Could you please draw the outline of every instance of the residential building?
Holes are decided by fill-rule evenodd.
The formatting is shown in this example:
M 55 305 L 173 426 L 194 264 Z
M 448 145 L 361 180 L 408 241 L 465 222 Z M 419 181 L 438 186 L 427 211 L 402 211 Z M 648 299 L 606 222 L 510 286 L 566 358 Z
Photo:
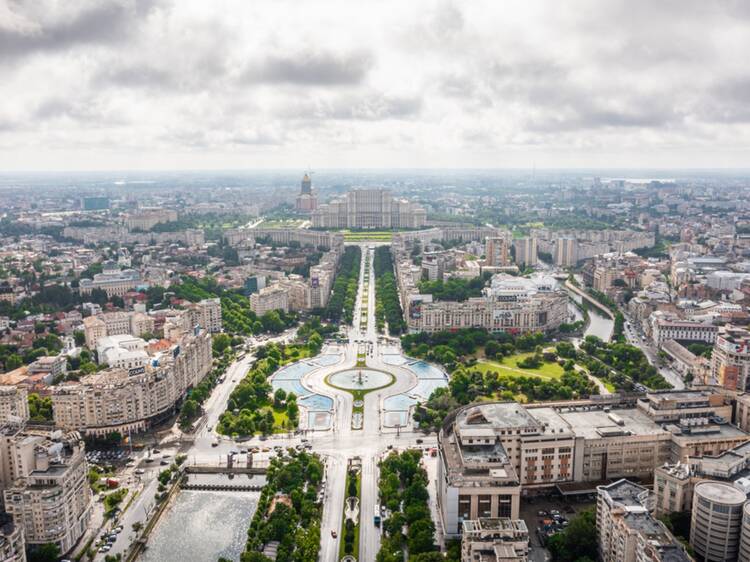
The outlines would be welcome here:
M 578 261 L 578 241 L 574 238 L 570 238 L 560 237 L 555 240 L 553 257 L 554 265 L 561 267 L 572 267 L 576 265 Z
M 481 327 L 494 332 L 526 333 L 539 331 L 546 332 L 554 330 L 568 318 L 567 295 L 559 289 L 555 280 L 544 276 L 535 276 L 531 278 L 516 277 L 504 274 L 497 274 L 492 279 L 491 286 L 484 291 L 484 295 L 461 302 L 451 301 L 433 301 L 432 296 L 409 292 L 408 285 L 414 283 L 401 265 L 399 271 L 399 282 L 402 298 L 409 299 L 403 303 L 409 332 L 433 332 L 475 327 Z
M 288 290 L 277 284 L 262 289 L 258 292 L 250 295 L 250 308 L 259 316 L 263 316 L 264 314 L 273 310 L 281 310 L 284 312 L 289 312 L 289 295 Z
M 198 324 L 212 334 L 221 332 L 223 327 L 222 320 L 221 300 L 218 298 L 204 299 L 190 307 L 194 314 L 193 318 L 193 325 Z
M 13 523 L 12 517 L 5 513 L 0 513 L 0 561 L 5 562 L 26 562 L 25 544 L 23 527 Z
M 55 356 L 43 356 L 38 358 L 28 366 L 30 375 L 38 374 L 49 375 L 50 380 L 64 375 L 67 371 L 67 357 L 63 355 L 59 355 Z
M 670 319 L 656 316 L 652 314 L 651 319 L 652 338 L 654 345 L 660 348 L 664 343 L 670 340 L 685 341 L 691 341 L 711 343 L 715 343 L 718 330 L 718 326 L 708 323 L 688 320 Z
M 747 500 L 747 494 L 727 482 L 705 481 L 695 485 L 691 516 L 690 543 L 698 560 L 709 562 L 720 562 L 738 559 L 738 555 L 743 514 L 743 507 Z
M 604 562 L 688 562 L 693 560 L 661 521 L 657 520 L 649 513 L 648 502 L 648 489 L 625 479 L 621 479 L 609 485 L 598 486 L 597 509 L 596 516 L 600 558 Z
M 95 349 L 99 339 L 107 335 L 107 330 L 106 325 L 102 319 L 98 316 L 90 316 L 83 319 L 86 346 L 90 349 Z
M 0 424 L 9 422 L 23 423 L 29 419 L 28 395 L 26 388 L 15 386 L 0 386 Z
M 212 366 L 211 337 L 207 331 L 196 328 L 172 342 L 164 341 L 156 348 L 160 350 L 148 356 L 148 363 L 144 366 L 127 370 L 120 368 L 112 368 L 81 378 L 78 382 L 59 385 L 52 389 L 53 414 L 56 425 L 63 428 L 100 436 L 115 431 L 122 433 L 142 431 L 172 414 L 176 404 L 184 397 L 186 390 L 201 382 Z
M 91 494 L 87 476 L 88 469 L 80 436 L 76 432 L 64 434 L 59 431 L 24 430 L 20 425 L 7 424 L 0 429 L 0 482 L 4 491 L 5 509 L 17 527 L 23 527 L 26 545 L 56 544 L 62 554 L 69 552 L 87 529 L 91 513 Z
M 515 263 L 520 266 L 533 267 L 538 263 L 538 255 L 537 242 L 536 238 L 528 237 L 522 237 L 524 238 L 515 239 L 513 242 L 515 253 Z
M 509 246 L 510 244 L 510 235 L 509 232 L 507 236 L 496 236 L 486 238 L 485 245 L 485 261 L 488 266 L 506 266 L 510 264 Z
M 711 358 L 711 377 L 723 388 L 745 392 L 750 391 L 750 331 L 743 328 L 735 327 L 730 325 L 722 328 L 717 336 Z
M 520 519 L 513 519 L 500 517 L 496 518 L 485 518 L 463 521 L 461 557 L 461 562 L 526 562 L 529 549 L 529 532 L 525 522 Z

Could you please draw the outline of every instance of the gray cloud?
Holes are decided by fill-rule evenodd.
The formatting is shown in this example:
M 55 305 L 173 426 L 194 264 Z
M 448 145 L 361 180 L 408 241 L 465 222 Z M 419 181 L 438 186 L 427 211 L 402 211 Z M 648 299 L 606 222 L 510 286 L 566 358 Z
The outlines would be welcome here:
M 750 76 L 741 76 L 725 80 L 711 88 L 703 98 L 697 104 L 696 112 L 699 118 L 705 121 L 723 123 L 750 123 L 750 85 Z
M 414 151 L 416 160 L 495 165 L 476 156 L 506 147 L 503 164 L 528 150 L 555 158 L 561 148 L 584 164 L 590 153 L 584 147 L 598 147 L 612 155 L 627 149 L 646 160 L 665 147 L 678 156 L 701 146 L 701 154 L 718 153 L 726 146 L 739 154 L 750 147 L 750 84 L 744 54 L 750 50 L 750 2 L 735 0 L 667 0 L 660 2 L 573 0 L 569 3 L 479 0 L 464 2 L 421 0 L 398 3 L 345 3 L 336 5 L 288 0 L 227 0 L 222 10 L 203 0 L 0 0 L 0 125 L 3 141 L 25 155 L 27 166 L 44 161 L 44 151 L 81 150 L 80 167 L 128 151 L 189 154 L 242 166 L 222 156 L 262 152 L 269 165 L 282 165 L 309 153 L 335 167 L 348 150 L 357 151 L 357 163 L 372 158 L 372 165 L 403 165 Z M 10 156 L 11 165 L 25 160 Z
M 314 99 L 298 101 L 289 106 L 282 107 L 279 111 L 279 115 L 286 118 L 328 120 L 350 120 L 373 121 L 392 119 L 406 119 L 418 115 L 423 106 L 421 98 L 390 96 L 379 93 L 370 93 L 360 96 L 339 96 L 332 99 Z
M 338 85 L 354 85 L 362 82 L 373 65 L 373 58 L 370 53 L 362 51 L 345 54 L 338 54 L 330 52 L 304 50 L 293 54 L 280 54 L 270 55 L 259 62 L 251 63 L 244 73 L 244 79 L 249 83 L 291 84 L 321 86 Z
M 155 5 L 152 0 L 107 0 L 102 2 L 91 4 L 76 13 L 60 15 L 53 19 L 49 17 L 43 2 L 24 4 L 9 4 L 11 11 L 20 13 L 29 25 L 23 28 L 0 27 L 0 59 L 10 59 L 24 56 L 43 51 L 59 51 L 80 45 L 117 43 L 131 36 L 140 19 L 147 15 Z

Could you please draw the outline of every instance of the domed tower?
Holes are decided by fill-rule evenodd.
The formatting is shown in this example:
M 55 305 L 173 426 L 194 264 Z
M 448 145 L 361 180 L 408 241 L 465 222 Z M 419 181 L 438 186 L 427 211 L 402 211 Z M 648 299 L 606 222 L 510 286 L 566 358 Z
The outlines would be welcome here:
M 305 173 L 301 182 L 301 189 L 296 201 L 296 210 L 303 213 L 310 213 L 317 208 L 317 198 L 312 189 L 312 182 L 309 174 Z
M 301 188 L 300 195 L 306 195 L 304 194 L 311 195 L 312 193 L 312 184 L 311 179 L 307 173 L 305 173 L 301 182 Z

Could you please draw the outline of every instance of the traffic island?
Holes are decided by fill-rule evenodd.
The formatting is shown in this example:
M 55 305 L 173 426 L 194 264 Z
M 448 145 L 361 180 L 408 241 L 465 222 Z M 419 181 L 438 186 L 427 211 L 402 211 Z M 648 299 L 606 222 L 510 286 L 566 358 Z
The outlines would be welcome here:
M 343 515 L 341 531 L 341 539 L 339 547 L 339 560 L 343 562 L 356 562 L 359 552 L 360 520 L 361 468 L 361 460 L 358 456 L 348 460 L 345 498 L 343 508 Z
M 364 367 L 343 370 L 329 375 L 325 380 L 326 384 L 338 390 L 347 391 L 354 397 L 351 426 L 352 430 L 362 430 L 364 420 L 364 398 L 367 393 L 385 388 L 395 383 L 395 378 L 392 374 L 382 371 Z

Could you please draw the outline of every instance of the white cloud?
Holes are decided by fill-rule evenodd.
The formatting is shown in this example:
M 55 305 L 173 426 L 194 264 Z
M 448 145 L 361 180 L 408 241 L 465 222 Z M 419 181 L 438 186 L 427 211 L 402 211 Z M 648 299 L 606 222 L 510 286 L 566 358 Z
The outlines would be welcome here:
M 745 58 L 750 49 L 750 11 L 744 3 L 730 0 L 708 3 L 697 0 L 649 2 L 583 0 L 561 3 L 553 0 L 362 2 L 327 1 L 79 0 L 0 1 L 0 148 L 0 169 L 26 169 L 164 167 L 339 166 L 560 166 L 746 166 L 745 152 L 750 148 L 750 111 L 746 108 L 750 81 Z

